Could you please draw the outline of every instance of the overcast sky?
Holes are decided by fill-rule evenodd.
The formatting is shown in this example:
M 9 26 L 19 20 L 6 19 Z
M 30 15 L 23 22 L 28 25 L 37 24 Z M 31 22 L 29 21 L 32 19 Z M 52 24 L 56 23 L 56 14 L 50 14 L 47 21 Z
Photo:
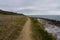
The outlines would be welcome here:
M 11 11 L 13 11 L 23 13 L 27 15 L 60 15 L 60 0 L 0 0 L 0 9 Z

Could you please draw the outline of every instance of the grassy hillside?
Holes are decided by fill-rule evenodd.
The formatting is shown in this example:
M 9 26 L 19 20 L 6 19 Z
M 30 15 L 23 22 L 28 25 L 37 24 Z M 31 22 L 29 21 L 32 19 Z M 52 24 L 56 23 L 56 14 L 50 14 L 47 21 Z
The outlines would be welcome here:
M 21 31 L 27 19 L 28 18 L 24 16 L 19 14 L 13 14 L 10 12 L 6 12 L 8 11 L 4 12 L 6 11 L 0 11 L 0 40 L 16 40 L 20 34 Z
M 31 29 L 33 33 L 32 36 L 34 39 L 35 40 L 56 40 L 53 36 L 46 31 L 44 29 L 43 25 L 39 22 L 38 21 L 36 18 L 31 18 L 32 24 L 32 28 Z
M 24 25 L 26 22 L 28 17 L 24 16 L 23 14 L 19 14 L 12 12 L 4 11 L 0 10 L 0 40 L 16 40 L 19 36 L 22 30 Z M 30 20 L 31 18 L 31 30 L 33 34 L 32 33 L 32 38 L 35 40 L 56 40 L 53 36 L 46 31 L 45 32 L 44 28 L 42 24 L 38 22 L 36 18 L 32 18 L 31 16 Z M 28 25 L 28 24 L 27 23 L 27 25 Z M 20 39 L 19 38 L 19 40 L 20 40 Z
M 6 11 L 0 10 L 0 14 L 9 15 L 24 15 L 22 13 L 18 13 Z

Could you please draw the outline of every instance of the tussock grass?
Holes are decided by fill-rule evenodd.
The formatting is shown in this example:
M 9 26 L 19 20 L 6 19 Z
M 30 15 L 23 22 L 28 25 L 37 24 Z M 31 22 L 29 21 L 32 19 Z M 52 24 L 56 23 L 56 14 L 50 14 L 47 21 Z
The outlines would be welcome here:
M 45 30 L 44 29 L 43 25 L 41 23 L 40 24 L 36 18 L 30 18 L 32 22 L 32 28 L 31 29 L 33 33 L 32 36 L 34 39 L 35 40 L 56 40 L 54 37 Z
M 20 33 L 23 28 L 23 26 L 25 23 L 27 19 L 25 16 L 15 15 L 1 15 L 0 18 L 0 40 L 15 40 L 19 37 Z

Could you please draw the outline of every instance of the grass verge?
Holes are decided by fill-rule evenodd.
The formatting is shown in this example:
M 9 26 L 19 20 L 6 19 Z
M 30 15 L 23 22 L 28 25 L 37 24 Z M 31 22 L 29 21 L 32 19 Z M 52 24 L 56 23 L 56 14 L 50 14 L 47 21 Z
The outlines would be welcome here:
M 43 25 L 35 18 L 30 18 L 32 22 L 32 29 L 31 27 L 32 32 L 32 36 L 34 39 L 35 40 L 56 40 L 54 37 L 45 30 L 44 29 Z

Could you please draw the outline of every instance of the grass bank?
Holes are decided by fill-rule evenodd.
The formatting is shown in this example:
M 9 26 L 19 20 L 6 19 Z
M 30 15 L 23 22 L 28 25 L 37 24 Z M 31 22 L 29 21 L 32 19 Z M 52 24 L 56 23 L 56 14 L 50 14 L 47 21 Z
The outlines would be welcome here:
M 38 21 L 36 18 L 30 18 L 32 22 L 32 26 L 31 31 L 32 29 L 32 36 L 34 39 L 35 40 L 56 40 L 54 37 L 45 30 L 44 29 L 43 25 L 39 22 Z
M 15 40 L 19 37 L 20 33 L 23 28 L 23 26 L 27 20 L 27 17 L 18 15 L 1 15 L 0 18 L 0 40 Z

